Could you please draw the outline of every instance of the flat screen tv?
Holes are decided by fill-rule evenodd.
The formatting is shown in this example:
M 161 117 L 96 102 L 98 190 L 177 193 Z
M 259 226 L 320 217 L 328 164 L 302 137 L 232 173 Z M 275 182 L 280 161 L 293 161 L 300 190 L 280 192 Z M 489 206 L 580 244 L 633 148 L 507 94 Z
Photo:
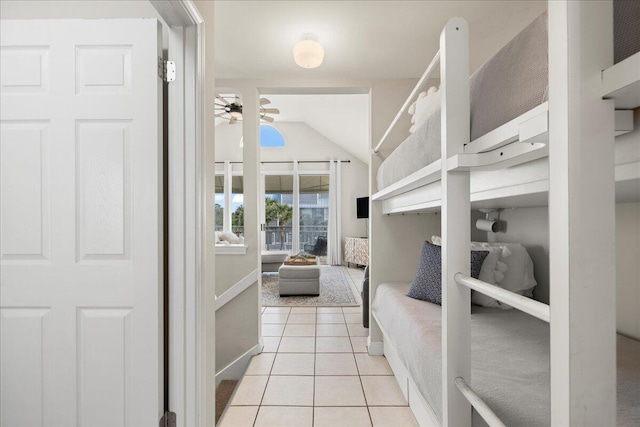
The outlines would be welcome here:
M 369 197 L 363 197 L 361 198 L 357 198 L 357 218 L 360 219 L 367 219 L 369 216 Z

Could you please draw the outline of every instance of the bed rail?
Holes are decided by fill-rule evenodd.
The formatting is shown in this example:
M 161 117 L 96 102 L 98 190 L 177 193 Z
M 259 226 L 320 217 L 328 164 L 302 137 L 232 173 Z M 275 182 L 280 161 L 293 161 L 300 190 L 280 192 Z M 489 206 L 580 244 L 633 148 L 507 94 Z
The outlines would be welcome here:
M 490 427 L 506 427 L 504 423 L 499 418 L 491 409 L 473 390 L 465 381 L 462 377 L 456 377 L 455 382 L 456 386 L 473 407 Z
M 540 302 L 523 296 L 477 279 L 458 273 L 453 276 L 457 283 L 464 286 L 505 303 L 519 310 L 546 322 L 550 322 L 550 309 L 549 305 Z
M 440 51 L 438 51 L 433 58 L 427 68 L 410 94 L 390 125 L 389 126 L 376 146 L 373 151 L 376 155 L 378 153 L 380 148 L 384 143 L 404 112 L 405 112 L 412 102 L 416 97 L 440 62 Z

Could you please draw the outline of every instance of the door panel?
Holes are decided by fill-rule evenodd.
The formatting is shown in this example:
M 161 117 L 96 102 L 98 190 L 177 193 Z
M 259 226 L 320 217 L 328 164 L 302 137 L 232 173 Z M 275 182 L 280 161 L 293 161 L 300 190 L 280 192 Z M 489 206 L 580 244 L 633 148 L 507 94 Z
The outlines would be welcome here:
M 160 26 L 155 19 L 83 20 L 3 21 L 1 30 L 0 155 L 0 343 L 2 376 L 0 382 L 0 425 L 156 425 L 162 410 L 162 191 L 161 108 L 162 84 L 157 75 L 157 59 L 160 54 Z

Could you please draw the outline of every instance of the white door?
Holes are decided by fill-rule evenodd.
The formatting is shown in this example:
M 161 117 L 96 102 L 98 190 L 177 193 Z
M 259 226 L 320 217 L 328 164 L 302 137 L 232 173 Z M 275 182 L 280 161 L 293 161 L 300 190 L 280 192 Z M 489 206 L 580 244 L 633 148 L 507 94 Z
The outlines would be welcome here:
M 1 426 L 70 425 L 156 426 L 162 409 L 162 217 L 161 82 L 156 71 L 160 48 L 160 26 L 156 19 L 74 20 L 1 21 L 1 34 L 0 281 L 0 422 Z

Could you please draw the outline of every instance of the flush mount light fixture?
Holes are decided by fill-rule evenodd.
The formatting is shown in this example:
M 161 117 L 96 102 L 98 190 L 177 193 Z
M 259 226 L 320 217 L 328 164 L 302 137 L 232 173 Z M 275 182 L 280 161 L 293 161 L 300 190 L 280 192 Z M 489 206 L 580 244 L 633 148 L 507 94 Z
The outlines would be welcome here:
M 295 44 L 293 50 L 294 62 L 301 67 L 306 68 L 316 68 L 322 64 L 324 56 L 324 47 L 317 41 L 318 37 L 313 34 L 304 34 L 301 41 Z

